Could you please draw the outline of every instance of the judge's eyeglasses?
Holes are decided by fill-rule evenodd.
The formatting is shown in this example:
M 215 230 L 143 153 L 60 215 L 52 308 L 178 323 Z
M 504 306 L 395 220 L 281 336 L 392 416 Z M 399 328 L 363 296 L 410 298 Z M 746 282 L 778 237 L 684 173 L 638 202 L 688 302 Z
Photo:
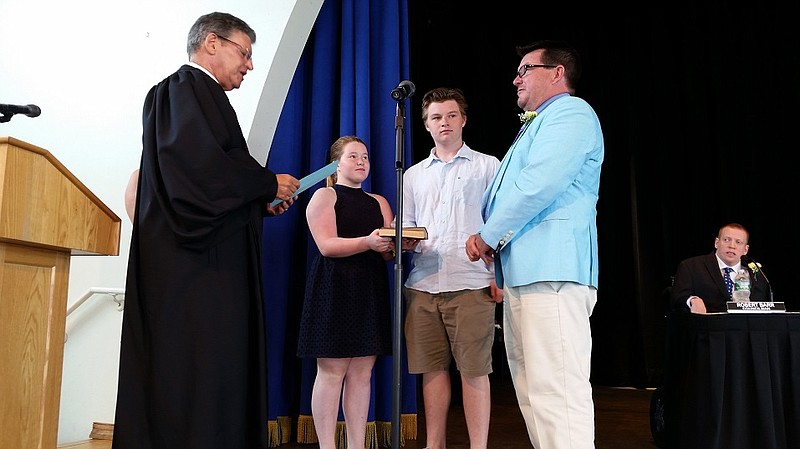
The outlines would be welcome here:
M 230 39 L 225 37 L 218 34 L 216 35 L 221 39 L 230 43 L 236 46 L 237 47 L 244 58 L 249 61 L 252 59 L 252 51 L 245 49 L 243 46 L 236 42 Z

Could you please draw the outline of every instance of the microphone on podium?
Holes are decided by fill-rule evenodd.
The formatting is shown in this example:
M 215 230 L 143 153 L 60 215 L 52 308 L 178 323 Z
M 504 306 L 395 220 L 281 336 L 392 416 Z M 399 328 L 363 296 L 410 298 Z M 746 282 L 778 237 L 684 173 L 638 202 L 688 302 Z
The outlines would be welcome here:
M 37 117 L 41 114 L 41 110 L 38 106 L 31 104 L 23 106 L 7 104 L 0 104 L 0 122 L 8 122 L 14 114 L 22 114 L 31 117 Z
M 415 86 L 410 80 L 404 80 L 399 83 L 399 85 L 391 91 L 391 97 L 397 101 L 401 101 L 413 95 L 415 91 Z

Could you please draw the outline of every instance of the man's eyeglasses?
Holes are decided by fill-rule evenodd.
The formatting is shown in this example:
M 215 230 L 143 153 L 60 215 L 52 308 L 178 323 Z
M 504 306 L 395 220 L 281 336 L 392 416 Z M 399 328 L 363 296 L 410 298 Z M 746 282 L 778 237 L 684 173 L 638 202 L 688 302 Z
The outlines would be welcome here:
M 249 61 L 252 59 L 252 51 L 246 50 L 243 46 L 236 42 L 230 39 L 225 37 L 218 34 L 217 36 L 221 39 L 230 43 L 236 46 L 237 47 L 244 58 Z
M 558 66 L 556 65 L 538 64 L 527 64 L 520 66 L 517 71 L 517 75 L 521 78 L 530 70 L 538 67 L 545 68 L 554 68 Z

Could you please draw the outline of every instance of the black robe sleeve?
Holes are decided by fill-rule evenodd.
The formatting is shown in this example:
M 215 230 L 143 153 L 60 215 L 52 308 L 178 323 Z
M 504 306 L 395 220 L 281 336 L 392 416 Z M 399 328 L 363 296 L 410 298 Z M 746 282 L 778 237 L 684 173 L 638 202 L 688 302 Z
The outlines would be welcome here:
M 277 190 L 277 179 L 274 173 L 261 165 L 250 155 L 236 115 L 224 90 L 210 77 L 201 70 L 188 66 L 182 68 L 151 89 L 146 98 L 143 110 L 143 150 L 140 184 L 140 220 L 164 220 L 182 244 L 200 249 L 209 247 L 247 224 L 255 214 L 264 214 L 268 203 L 274 200 Z

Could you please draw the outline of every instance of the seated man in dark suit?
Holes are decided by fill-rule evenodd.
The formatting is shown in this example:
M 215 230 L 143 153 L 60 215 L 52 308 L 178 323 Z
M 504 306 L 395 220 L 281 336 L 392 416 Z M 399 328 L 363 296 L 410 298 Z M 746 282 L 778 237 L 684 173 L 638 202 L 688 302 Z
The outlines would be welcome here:
M 671 310 L 689 310 L 693 313 L 722 312 L 727 311 L 726 302 L 732 301 L 724 279 L 726 266 L 731 268 L 730 278 L 733 279 L 738 269 L 746 269 L 750 275 L 750 301 L 768 301 L 768 283 L 761 274 L 741 262 L 741 258 L 747 254 L 749 249 L 749 233 L 741 224 L 731 223 L 721 227 L 714 242 L 715 252 L 686 259 L 679 263 L 676 271 L 670 299 Z

